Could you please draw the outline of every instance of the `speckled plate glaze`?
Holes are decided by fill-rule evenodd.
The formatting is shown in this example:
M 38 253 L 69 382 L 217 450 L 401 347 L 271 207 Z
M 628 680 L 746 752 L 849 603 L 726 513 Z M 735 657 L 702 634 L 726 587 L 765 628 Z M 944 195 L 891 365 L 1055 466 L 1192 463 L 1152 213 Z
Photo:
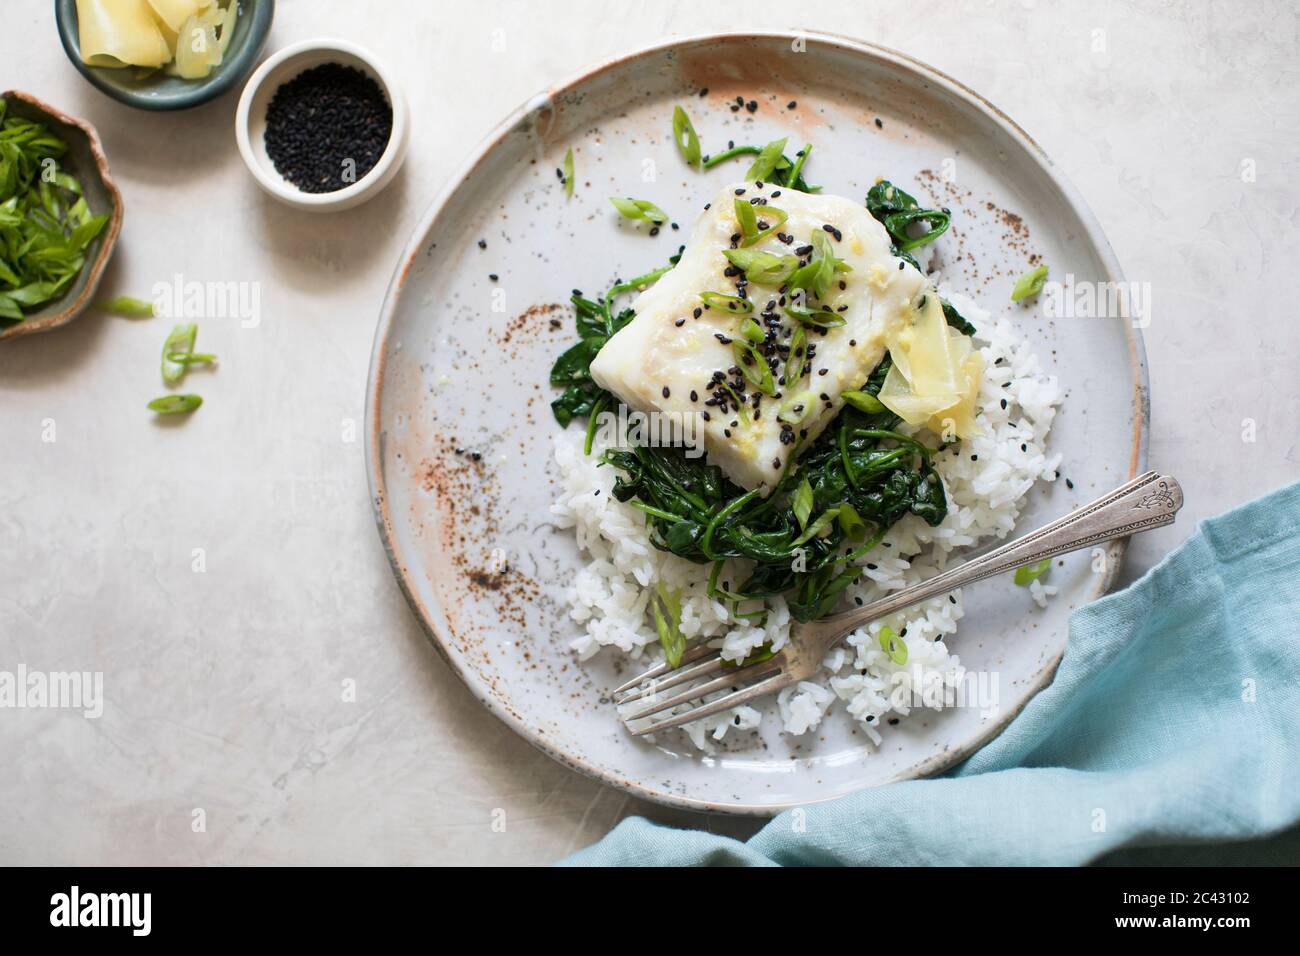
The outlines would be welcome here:
M 882 175 L 953 213 L 953 228 L 939 243 L 938 264 L 951 280 L 997 311 L 1032 253 L 1050 264 L 1053 277 L 1120 282 L 1120 269 L 1093 216 L 1032 140 L 977 93 L 902 54 L 840 36 L 777 34 L 711 35 L 674 41 L 607 62 L 535 98 L 504 121 L 431 205 L 397 267 L 377 329 L 369 384 L 367 462 L 377 523 L 400 585 L 435 646 L 486 707 L 531 742 L 568 766 L 632 793 L 677 807 L 763 815 L 944 769 L 992 738 L 1052 676 L 1065 646 L 1069 612 L 1107 590 L 1124 549 L 1116 543 L 1099 572 L 1086 552 L 1052 571 L 1061 593 L 1046 611 L 1010 582 L 988 582 L 966 590 L 966 617 L 952 644 L 966 666 L 999 673 L 1002 710 L 987 720 L 973 707 L 914 716 L 889 732 L 877 750 L 836 707 L 816 732 L 797 739 L 780 736 L 772 717 L 713 756 L 698 756 L 681 736 L 645 744 L 625 734 L 606 695 L 629 670 L 612 652 L 581 665 L 566 646 L 579 630 L 564 611 L 563 594 L 581 560 L 571 533 L 552 528 L 548 509 L 556 489 L 548 366 L 573 335 L 567 296 L 574 286 L 592 292 L 660 265 L 684 240 L 693 218 L 718 186 L 743 175 L 745 160 L 700 175 L 677 156 L 669 124 L 675 103 L 688 107 L 707 153 L 734 142 L 762 144 L 780 136 L 816 147 L 805 173 L 829 192 L 858 198 Z M 1025 530 L 1088 501 L 1145 467 L 1146 365 L 1139 335 L 1124 319 L 1047 319 L 1033 307 L 1009 310 L 1068 394 L 1050 441 L 1071 481 L 1035 491 L 1020 521 Z M 654 236 L 618 221 L 606 197 L 628 194 L 655 201 L 683 226 Z M 556 170 L 570 145 L 576 151 L 576 195 L 567 200 Z M 729 109 L 737 96 L 758 102 L 756 111 Z

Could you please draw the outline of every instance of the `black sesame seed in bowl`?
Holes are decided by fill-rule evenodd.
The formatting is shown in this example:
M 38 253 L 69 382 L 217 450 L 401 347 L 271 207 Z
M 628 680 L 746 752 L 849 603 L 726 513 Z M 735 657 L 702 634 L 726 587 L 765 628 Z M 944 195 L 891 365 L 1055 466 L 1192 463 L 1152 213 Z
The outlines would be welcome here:
M 304 71 L 278 88 L 268 104 L 264 137 L 267 153 L 278 172 L 301 190 L 311 193 L 333 192 L 346 188 L 374 168 L 386 148 L 392 132 L 392 110 L 382 90 L 372 77 L 357 68 L 336 63 L 325 63 Z
M 299 208 L 322 211 L 350 208 L 378 194 L 395 175 L 405 155 L 409 139 L 409 122 L 405 98 L 376 55 L 346 40 L 305 40 L 275 53 L 253 75 L 242 93 L 235 124 L 240 153 L 259 186 L 278 200 Z

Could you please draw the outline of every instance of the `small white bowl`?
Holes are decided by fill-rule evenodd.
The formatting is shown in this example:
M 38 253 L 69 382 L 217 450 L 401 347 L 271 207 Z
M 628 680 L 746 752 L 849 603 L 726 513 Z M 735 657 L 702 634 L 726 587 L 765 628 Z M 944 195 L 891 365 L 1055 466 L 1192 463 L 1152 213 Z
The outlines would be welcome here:
M 338 39 L 311 39 L 289 45 L 269 57 L 252 75 L 242 91 L 236 114 L 236 135 L 239 152 L 258 185 L 271 196 L 295 208 L 313 211 L 335 211 L 354 207 L 378 194 L 392 179 L 403 162 L 409 142 L 409 118 L 406 100 L 391 74 L 373 53 L 349 41 Z M 356 182 L 336 191 L 325 193 L 308 193 L 299 189 L 280 174 L 267 154 L 265 140 L 267 106 L 278 88 L 304 71 L 328 62 L 359 68 L 376 81 L 388 99 L 393 115 L 390 139 L 378 162 Z

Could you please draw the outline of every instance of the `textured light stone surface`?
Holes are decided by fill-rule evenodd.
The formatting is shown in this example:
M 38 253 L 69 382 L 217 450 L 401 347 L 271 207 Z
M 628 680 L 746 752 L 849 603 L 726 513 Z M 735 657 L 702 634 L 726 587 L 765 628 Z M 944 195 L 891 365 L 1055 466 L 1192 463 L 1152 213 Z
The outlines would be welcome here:
M 485 714 L 428 645 L 395 586 L 370 519 L 361 442 L 365 376 L 376 314 L 396 256 L 418 214 L 483 133 L 534 92 L 591 62 L 662 36 L 738 27 L 730 7 L 680 3 L 460 3 L 450 18 L 433 3 L 375 3 L 359 18 L 351 1 L 281 2 L 267 51 L 312 35 L 344 35 L 382 53 L 406 85 L 415 121 L 408 165 L 384 195 L 361 209 L 329 218 L 294 212 L 259 194 L 233 147 L 234 93 L 189 113 L 152 115 L 113 103 L 84 82 L 63 56 L 48 3 L 7 10 L 0 46 L 6 86 L 25 89 L 98 126 L 126 201 L 126 226 L 104 290 L 142 296 L 177 272 L 190 279 L 260 283 L 261 324 L 251 329 L 231 319 L 202 322 L 199 345 L 223 358 L 218 370 L 193 372 L 189 383 L 208 403 L 180 426 L 155 425 L 143 404 L 155 395 L 163 325 L 88 314 L 66 329 L 0 344 L 0 669 L 103 670 L 107 703 L 98 721 L 57 710 L 0 709 L 0 861 L 8 863 L 543 863 L 595 840 L 628 813 L 745 835 L 755 824 L 660 810 L 588 781 L 550 761 Z M 1029 130 L 1076 184 L 1104 226 L 1130 279 L 1152 283 L 1153 319 L 1145 334 L 1153 393 L 1151 463 L 1180 477 L 1188 502 L 1178 526 L 1144 536 L 1131 547 L 1126 579 L 1139 574 L 1190 533 L 1192 523 L 1300 477 L 1297 373 L 1300 357 L 1296 124 L 1300 101 L 1292 67 L 1298 20 L 1293 4 L 951 3 L 918 20 L 886 6 L 808 1 L 793 22 L 789 4 L 750 0 L 744 24 L 770 28 L 801 26 L 860 36 L 916 55 L 980 91 Z M 194 833 L 194 810 L 203 809 L 207 830 Z M 344 681 L 355 681 L 355 702 L 344 701 Z

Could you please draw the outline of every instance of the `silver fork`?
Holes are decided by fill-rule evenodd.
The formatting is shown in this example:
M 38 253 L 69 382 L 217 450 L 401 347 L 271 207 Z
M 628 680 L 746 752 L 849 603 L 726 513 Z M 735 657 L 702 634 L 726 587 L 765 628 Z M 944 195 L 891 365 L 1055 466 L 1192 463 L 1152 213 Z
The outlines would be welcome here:
M 1087 505 L 1032 532 L 911 587 L 886 596 L 867 605 L 797 626 L 786 646 L 769 659 L 742 666 L 723 661 L 718 650 L 703 645 L 687 650 L 676 670 L 663 662 L 614 690 L 614 702 L 621 708 L 641 700 L 645 706 L 622 712 L 621 716 L 634 735 L 660 732 L 725 711 L 816 675 L 828 651 L 847 635 L 877 619 L 974 582 L 1098 543 L 1172 523 L 1183 502 L 1182 490 L 1174 477 L 1149 471 Z M 734 689 L 727 695 L 657 721 L 648 719 L 728 688 Z M 708 681 L 665 697 L 662 692 L 703 679 Z

